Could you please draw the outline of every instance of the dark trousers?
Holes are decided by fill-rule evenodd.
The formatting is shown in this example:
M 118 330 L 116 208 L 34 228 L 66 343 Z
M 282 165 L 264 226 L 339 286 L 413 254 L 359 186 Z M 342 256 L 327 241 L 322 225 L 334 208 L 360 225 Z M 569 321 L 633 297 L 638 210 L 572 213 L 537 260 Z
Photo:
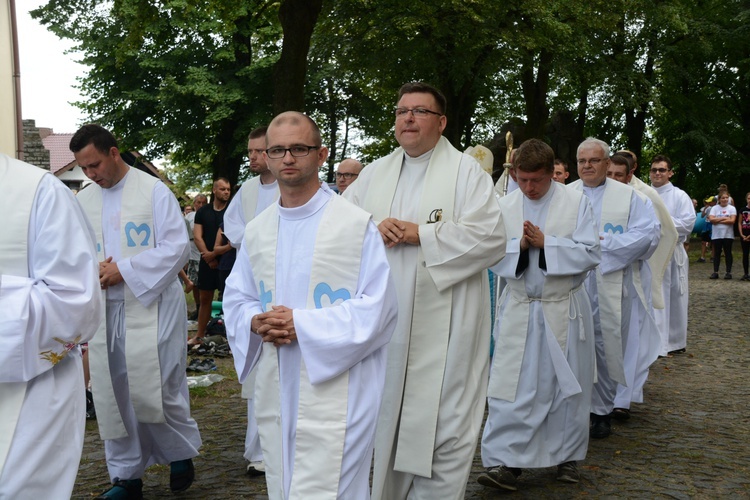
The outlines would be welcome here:
M 725 253 L 726 273 L 731 273 L 733 261 L 732 252 L 732 246 L 734 239 L 732 238 L 724 238 L 722 239 L 713 239 L 712 242 L 714 250 L 713 260 L 714 272 L 718 273 L 719 269 L 721 255 L 722 251 Z
M 750 241 L 746 241 L 741 239 L 742 253 L 742 262 L 745 276 L 746 275 L 750 274 L 748 271 L 749 269 L 750 244 Z

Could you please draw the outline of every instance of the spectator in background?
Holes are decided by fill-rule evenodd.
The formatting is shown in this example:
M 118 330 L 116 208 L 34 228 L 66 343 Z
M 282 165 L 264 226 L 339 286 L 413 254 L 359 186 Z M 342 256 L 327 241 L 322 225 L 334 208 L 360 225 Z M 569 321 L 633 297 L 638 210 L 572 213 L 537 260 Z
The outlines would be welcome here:
M 750 240 L 750 191 L 746 195 L 746 206 L 739 213 L 738 227 L 741 245 L 742 247 L 742 261 L 744 273 L 741 279 L 743 281 L 750 281 L 749 268 Z
M 205 330 L 211 315 L 214 293 L 219 287 L 218 256 L 213 250 L 217 234 L 222 223 L 231 192 L 230 182 L 224 178 L 220 178 L 213 182 L 213 203 L 204 206 L 196 213 L 194 227 L 194 241 L 201 255 L 198 276 L 198 285 L 200 300 L 200 307 L 198 317 L 198 330 L 196 336 L 189 341 L 189 345 L 195 345 L 201 343 L 201 339 L 205 336 Z
M 729 204 L 729 193 L 725 191 L 719 197 L 719 204 L 711 209 L 709 216 L 709 220 L 713 226 L 712 230 L 713 260 L 714 271 L 709 279 L 718 279 L 718 275 L 722 250 L 725 255 L 725 261 L 726 271 L 724 279 L 732 279 L 731 271 L 733 262 L 732 249 L 732 245 L 734 238 L 733 226 L 736 220 L 737 213 L 736 208 Z
M 194 199 L 192 206 L 192 211 L 185 214 L 185 218 L 190 242 L 190 255 L 186 272 L 188 278 L 193 284 L 192 292 L 196 309 L 193 314 L 190 315 L 188 319 L 197 321 L 200 304 L 200 300 L 198 286 L 198 273 L 200 258 L 200 253 L 195 244 L 194 237 L 194 227 L 195 215 L 199 209 L 205 205 L 208 201 L 206 195 L 202 194 L 197 194 Z
M 712 226 L 708 219 L 711 208 L 716 204 L 716 197 L 712 196 L 711 197 L 704 199 L 704 206 L 701 210 L 701 217 L 705 220 L 701 234 L 701 257 L 696 261 L 699 263 L 706 263 L 706 251 L 709 251 L 711 260 L 713 260 L 713 249 L 711 241 Z

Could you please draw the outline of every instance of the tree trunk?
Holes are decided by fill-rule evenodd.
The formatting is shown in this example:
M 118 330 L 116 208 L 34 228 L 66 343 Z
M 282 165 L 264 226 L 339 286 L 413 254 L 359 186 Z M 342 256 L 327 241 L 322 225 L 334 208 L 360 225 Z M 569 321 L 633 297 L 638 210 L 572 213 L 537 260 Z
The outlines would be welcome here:
M 275 115 L 285 111 L 304 111 L 304 88 L 306 80 L 307 58 L 313 31 L 322 7 L 322 0 L 283 0 L 279 9 L 279 17 L 283 32 L 282 52 L 273 70 L 274 87 L 273 111 Z

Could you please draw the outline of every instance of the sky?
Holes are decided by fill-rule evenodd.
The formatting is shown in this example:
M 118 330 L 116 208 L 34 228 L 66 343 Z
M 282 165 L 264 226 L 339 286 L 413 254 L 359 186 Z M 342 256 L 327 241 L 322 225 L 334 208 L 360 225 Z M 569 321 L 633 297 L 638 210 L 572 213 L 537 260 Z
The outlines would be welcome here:
M 47 3 L 47 0 L 16 0 L 16 9 L 21 80 L 22 119 L 35 119 L 37 127 L 47 127 L 58 133 L 74 133 L 81 124 L 84 116 L 82 112 L 69 103 L 82 100 L 81 93 L 73 86 L 77 85 L 76 78 L 85 74 L 86 67 L 77 63 L 75 54 L 64 54 L 74 44 L 62 40 L 30 17 L 29 11 Z

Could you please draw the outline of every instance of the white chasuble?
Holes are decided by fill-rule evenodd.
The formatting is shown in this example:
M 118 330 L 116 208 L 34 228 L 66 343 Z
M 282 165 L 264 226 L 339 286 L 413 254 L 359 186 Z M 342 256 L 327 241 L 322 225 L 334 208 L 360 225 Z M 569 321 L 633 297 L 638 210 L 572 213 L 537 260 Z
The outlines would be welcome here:
M 158 315 L 159 301 L 154 301 L 147 307 L 141 304 L 126 284 L 122 288 L 125 306 L 126 360 L 128 364 L 137 363 L 138 370 L 128 370 L 128 382 L 132 404 L 138 421 L 144 423 L 166 423 L 162 404 L 162 378 L 155 375 L 161 373 L 158 349 Z M 130 258 L 156 246 L 153 216 L 153 191 L 158 179 L 131 167 L 124 180 L 119 217 L 119 241 L 120 259 Z M 89 345 L 94 397 L 100 434 L 103 440 L 123 438 L 127 435 L 115 398 L 110 372 L 106 328 L 106 321 L 103 321 L 97 334 Z M 96 236 L 98 260 L 105 261 L 105 245 L 104 234 L 108 232 L 112 220 L 103 220 L 103 189 L 93 184 L 79 193 L 78 198 L 92 225 Z M 107 298 L 112 301 L 111 290 L 106 290 Z
M 415 294 L 409 341 L 402 409 L 397 439 L 394 469 L 430 478 L 442 384 L 437 383 L 423 384 L 424 380 L 437 381 L 443 379 L 449 339 L 452 307 L 452 288 L 439 289 L 424 265 L 418 265 L 417 270 Z M 462 153 L 452 147 L 445 137 L 441 137 L 430 158 L 421 192 L 418 213 L 418 225 L 438 220 L 454 222 L 454 210 L 456 183 Z M 400 148 L 386 157 L 379 173 L 380 182 L 371 183 L 362 207 L 373 214 L 374 220 L 379 221 L 389 217 L 404 159 L 404 150 Z M 421 245 L 418 249 L 418 262 L 425 263 Z M 418 449 L 425 452 L 414 454 Z M 432 164 L 442 166 L 436 169 Z
M 507 284 L 499 303 L 510 300 L 513 306 L 505 305 L 509 314 L 504 315 L 499 324 L 488 390 L 489 397 L 511 401 L 515 401 L 525 348 L 529 319 L 530 301 L 540 301 L 546 318 L 550 318 L 545 323 L 553 333 L 559 347 L 551 345 L 549 350 L 560 389 L 565 398 L 581 392 L 581 388 L 566 359 L 569 325 L 565 318 L 579 322 L 579 336 L 585 335 L 579 304 L 573 295 L 581 289 L 584 275 L 580 274 L 556 276 L 546 275 L 541 297 L 528 297 L 525 277 L 507 278 Z M 549 205 L 555 208 L 548 211 L 542 230 L 546 237 L 551 237 L 571 239 L 577 227 L 582 193 L 552 184 Z M 519 189 L 500 199 L 500 205 L 503 212 L 508 241 L 519 240 L 523 237 L 524 209 L 524 195 Z
M 224 215 L 224 234 L 235 248 L 239 248 L 243 238 L 246 224 L 248 223 L 269 206 L 277 201 L 279 197 L 278 182 L 265 185 L 260 183 L 260 176 L 256 176 L 245 182 L 229 204 Z
M 33 187 L 33 191 L 24 189 L 6 189 L 4 195 L 4 206 L 12 207 L 13 217 L 6 217 L 0 240 L 0 290 L 2 290 L 2 275 L 9 275 L 25 277 L 29 276 L 28 234 L 32 208 L 37 188 L 43 177 L 45 171 L 41 169 L 27 168 L 17 168 L 14 163 L 3 161 L 0 164 L 0 186 L 20 185 L 26 187 Z M 0 477 L 13 439 L 26 392 L 27 382 L 0 383 L 0 430 Z M 0 317 L 0 324 L 5 320 Z
M 314 385 L 310 383 L 304 359 L 300 357 L 299 390 L 296 427 L 294 439 L 294 462 L 288 497 L 292 499 L 336 499 L 338 493 L 347 427 L 347 414 L 349 383 L 349 372 L 345 371 L 339 375 Z M 370 220 L 369 214 L 352 206 L 337 196 L 332 196 L 326 207 L 316 234 L 307 298 L 307 309 L 319 309 L 339 304 L 355 296 L 361 267 L 361 251 L 351 251 L 362 248 L 367 227 Z M 263 382 L 256 385 L 256 413 L 267 470 L 266 475 L 270 499 L 284 498 L 284 444 L 282 420 L 282 405 L 278 348 L 271 343 L 263 343 L 257 368 L 257 379 Z M 278 205 L 274 204 L 253 220 L 252 229 L 248 228 L 243 244 L 248 255 L 263 311 L 269 311 L 277 300 L 276 277 L 276 262 L 279 222 Z

